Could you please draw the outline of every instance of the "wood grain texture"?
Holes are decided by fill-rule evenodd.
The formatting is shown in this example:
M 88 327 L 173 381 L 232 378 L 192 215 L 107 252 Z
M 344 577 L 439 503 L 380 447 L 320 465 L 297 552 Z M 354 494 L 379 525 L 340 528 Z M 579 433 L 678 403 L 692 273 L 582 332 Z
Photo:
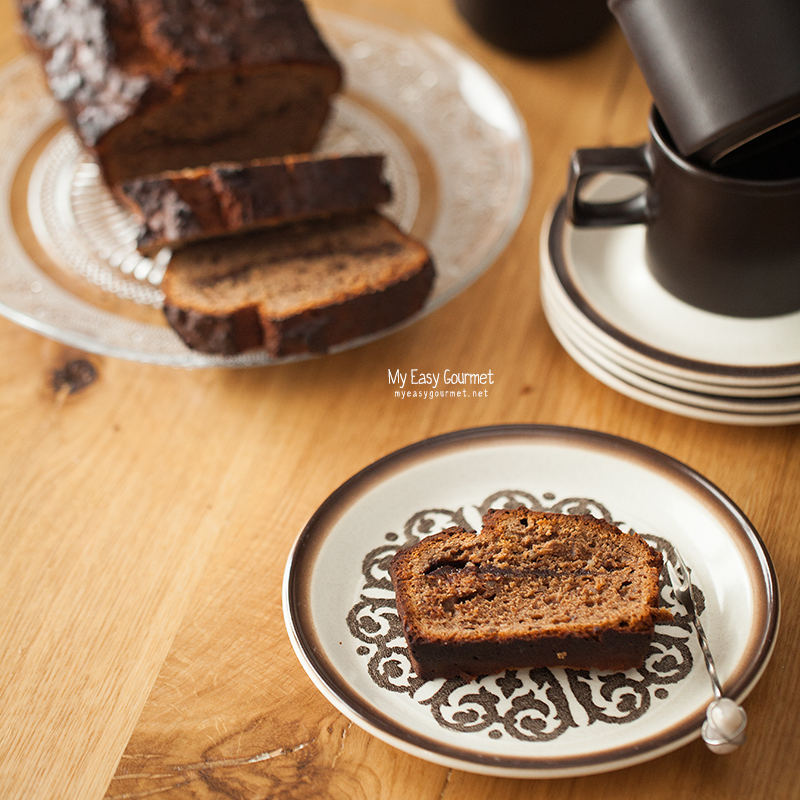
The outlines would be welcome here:
M 356 350 L 312 361 L 263 369 L 182 371 L 107 359 L 72 351 L 0 318 L 0 608 L 0 796 L 9 800 L 121 798 L 210 799 L 520 800 L 524 799 L 798 798 L 797 718 L 800 641 L 800 428 L 751 429 L 687 420 L 637 403 L 604 387 L 572 362 L 549 331 L 538 299 L 538 248 L 542 221 L 563 189 L 569 155 L 574 147 L 634 143 L 644 138 L 650 97 L 623 39 L 615 30 L 593 49 L 570 58 L 536 61 L 508 57 L 477 40 L 446 0 L 377 0 L 372 4 L 411 17 L 473 55 L 508 87 L 528 124 L 534 159 L 534 185 L 529 208 L 509 247 L 486 274 L 452 302 L 412 327 Z M 439 767 L 399 752 L 351 724 L 318 693 L 293 654 L 283 623 L 280 585 L 291 544 L 315 509 L 339 484 L 377 458 L 428 436 L 477 425 L 520 422 L 570 425 L 610 432 L 658 448 L 697 469 L 729 494 L 753 521 L 770 550 L 781 584 L 784 614 L 776 651 L 765 675 L 748 700 L 750 742 L 735 757 L 715 757 L 698 742 L 648 764 L 604 775 L 555 781 L 523 781 L 484 777 Z M 493 371 L 496 382 L 487 398 L 426 403 L 395 399 L 387 379 L 388 369 Z M 0 0 L 0 62 L 19 54 L 10 0 Z

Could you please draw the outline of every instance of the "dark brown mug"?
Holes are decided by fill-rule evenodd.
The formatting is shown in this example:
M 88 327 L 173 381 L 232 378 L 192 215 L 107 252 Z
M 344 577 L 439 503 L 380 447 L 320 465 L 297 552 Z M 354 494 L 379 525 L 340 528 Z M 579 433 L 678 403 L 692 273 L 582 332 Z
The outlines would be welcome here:
M 800 115 L 800 2 L 796 0 L 609 0 L 609 5 L 622 30 L 680 154 L 707 164 L 744 157 L 795 130 L 782 131 L 783 126 Z
M 765 162 L 763 176 L 751 159 L 746 176 L 722 173 L 696 165 L 679 155 L 656 108 L 650 115 L 650 140 L 640 147 L 584 149 L 573 152 L 569 173 L 566 204 L 570 219 L 578 228 L 638 224 L 646 225 L 645 258 L 653 277 L 671 294 L 696 307 L 721 314 L 742 317 L 768 317 L 800 310 L 800 153 L 794 147 L 780 165 Z M 646 183 L 641 193 L 616 202 L 594 202 L 584 198 L 586 181 L 600 174 L 635 175 Z
M 589 46 L 613 23 L 613 16 L 608 9 L 606 0 L 455 0 L 455 7 L 472 29 L 488 42 L 513 54 L 534 57 L 548 57 L 568 54 Z

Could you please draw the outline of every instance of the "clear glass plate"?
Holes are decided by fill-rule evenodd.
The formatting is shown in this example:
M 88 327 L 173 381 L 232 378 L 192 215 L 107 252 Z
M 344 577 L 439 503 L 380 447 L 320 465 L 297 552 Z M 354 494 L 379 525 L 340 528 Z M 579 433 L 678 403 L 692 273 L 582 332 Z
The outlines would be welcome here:
M 314 13 L 325 37 L 346 70 L 346 91 L 338 98 L 318 150 L 342 152 L 384 152 L 387 157 L 386 173 L 394 188 L 395 199 L 383 210 L 402 227 L 428 244 L 437 268 L 437 285 L 417 319 L 451 300 L 492 264 L 515 231 L 528 203 L 532 169 L 525 124 L 507 94 L 482 67 L 439 37 L 396 20 L 382 22 L 321 9 Z M 62 121 L 58 107 L 46 89 L 37 60 L 28 55 L 11 63 L 0 74 L 0 257 L 0 314 L 45 336 L 91 352 L 138 361 L 184 367 L 255 366 L 295 359 L 272 359 L 261 351 L 234 356 L 211 356 L 189 350 L 162 319 L 159 285 L 165 263 L 141 257 L 135 250 L 133 222 L 100 181 L 97 168 Z M 387 330 L 338 346 L 345 350 L 388 334 Z

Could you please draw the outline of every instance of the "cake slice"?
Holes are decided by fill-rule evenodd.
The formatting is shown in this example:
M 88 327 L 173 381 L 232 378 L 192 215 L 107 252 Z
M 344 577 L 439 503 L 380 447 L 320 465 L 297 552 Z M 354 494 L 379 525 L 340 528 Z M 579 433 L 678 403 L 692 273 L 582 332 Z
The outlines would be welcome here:
M 391 199 L 391 189 L 383 177 L 383 155 L 362 155 L 328 156 L 304 154 L 239 163 L 220 163 L 208 166 L 161 173 L 126 182 L 118 187 L 118 196 L 133 213 L 140 225 L 136 247 L 146 255 L 152 255 L 164 246 L 175 248 L 200 239 L 229 234 L 249 229 L 341 213 L 374 209 Z
M 262 348 L 275 357 L 306 353 L 324 353 L 337 345 L 397 324 L 421 309 L 434 282 L 434 266 L 426 248 L 376 211 L 352 215 L 347 214 L 197 242 L 174 253 L 163 278 L 164 310 L 168 322 L 190 348 L 209 353 L 232 354 Z
M 512 510 L 490 510 L 485 516 L 480 534 L 453 527 L 399 551 L 392 559 L 389 570 L 396 594 L 396 603 L 414 669 L 422 679 L 491 674 L 514 668 L 562 666 L 578 669 L 624 670 L 641 666 L 647 654 L 657 621 L 671 618 L 669 612 L 657 606 L 662 556 L 635 533 L 626 534 L 607 522 L 592 517 L 538 512 L 523 508 Z

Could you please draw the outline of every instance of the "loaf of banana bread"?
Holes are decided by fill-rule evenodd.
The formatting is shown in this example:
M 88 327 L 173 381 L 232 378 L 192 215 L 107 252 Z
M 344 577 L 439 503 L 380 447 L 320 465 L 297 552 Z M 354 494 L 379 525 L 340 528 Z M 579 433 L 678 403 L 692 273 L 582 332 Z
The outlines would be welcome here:
M 225 161 L 242 161 L 311 150 L 328 114 L 330 98 L 340 88 L 343 71 L 311 20 L 303 0 L 81 0 L 19 0 L 23 31 L 32 48 L 40 54 L 49 86 L 86 149 L 95 156 L 109 185 L 145 175 Z

